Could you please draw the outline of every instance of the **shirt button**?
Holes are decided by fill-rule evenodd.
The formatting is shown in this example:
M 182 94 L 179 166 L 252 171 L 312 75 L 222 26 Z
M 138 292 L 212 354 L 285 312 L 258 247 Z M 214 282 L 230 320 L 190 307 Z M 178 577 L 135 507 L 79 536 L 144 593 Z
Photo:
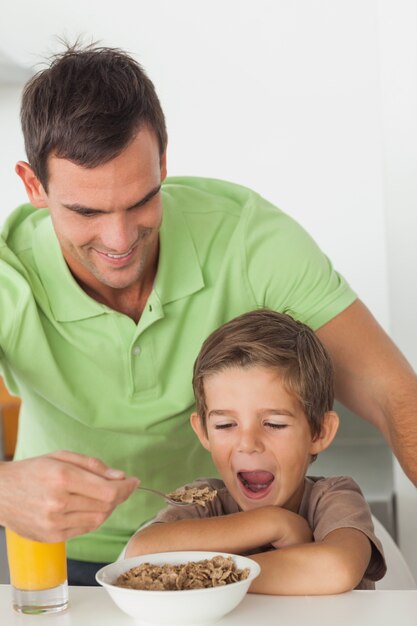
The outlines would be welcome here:
M 137 356 L 141 353 L 141 349 L 140 346 L 134 346 L 132 350 L 132 354 L 135 356 Z

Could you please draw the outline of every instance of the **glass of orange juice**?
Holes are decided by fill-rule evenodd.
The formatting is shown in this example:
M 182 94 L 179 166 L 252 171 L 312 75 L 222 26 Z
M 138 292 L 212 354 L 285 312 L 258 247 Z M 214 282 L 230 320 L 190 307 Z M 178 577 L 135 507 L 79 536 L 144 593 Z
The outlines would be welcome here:
M 52 613 L 66 609 L 68 602 L 67 572 L 65 543 L 43 543 L 27 539 L 6 528 L 6 537 L 8 560 L 13 597 L 13 608 L 20 613 Z

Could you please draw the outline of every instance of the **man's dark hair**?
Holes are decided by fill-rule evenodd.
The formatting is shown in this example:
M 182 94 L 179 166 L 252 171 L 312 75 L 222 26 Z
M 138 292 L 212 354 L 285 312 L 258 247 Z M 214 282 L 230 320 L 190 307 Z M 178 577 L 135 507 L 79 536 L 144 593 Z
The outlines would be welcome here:
M 204 385 L 205 380 L 212 375 L 230 368 L 248 368 L 259 366 L 278 370 L 286 390 L 297 398 L 309 423 L 311 432 L 314 437 L 320 434 L 325 413 L 332 410 L 334 398 L 333 366 L 328 353 L 316 335 L 308 326 L 286 314 L 266 309 L 259 309 L 236 317 L 213 332 L 204 342 L 194 365 L 193 385 L 197 411 L 205 424 L 207 406 Z
M 28 161 L 46 191 L 48 179 L 47 161 L 51 153 L 85 167 L 92 168 L 107 162 L 122 152 L 133 139 L 141 128 L 146 126 L 153 130 L 159 145 L 160 156 L 165 152 L 167 137 L 164 115 L 153 84 L 137 61 L 120 49 L 76 44 L 65 48 L 64 52 L 53 57 L 49 66 L 35 75 L 27 84 L 24 90 L 21 108 L 21 121 Z

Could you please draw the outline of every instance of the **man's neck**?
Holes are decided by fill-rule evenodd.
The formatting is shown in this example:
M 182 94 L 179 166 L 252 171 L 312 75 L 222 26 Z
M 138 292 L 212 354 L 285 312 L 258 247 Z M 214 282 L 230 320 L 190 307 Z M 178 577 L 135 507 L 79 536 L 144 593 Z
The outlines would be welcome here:
M 152 289 L 153 281 L 148 281 L 147 285 L 141 285 L 139 282 L 124 289 L 114 289 L 110 287 L 106 287 L 102 285 L 99 291 L 90 286 L 83 283 L 77 279 L 80 286 L 90 297 L 112 309 L 130 317 L 137 325 L 141 316 Z
M 148 299 L 152 291 L 157 271 L 159 255 L 159 246 L 156 251 L 149 260 L 147 266 L 140 277 L 133 283 L 125 287 L 116 288 L 102 282 L 95 276 L 79 263 L 75 262 L 73 258 L 66 258 L 67 264 L 75 280 L 87 295 L 98 302 L 116 311 L 128 316 L 137 324 L 139 321 Z

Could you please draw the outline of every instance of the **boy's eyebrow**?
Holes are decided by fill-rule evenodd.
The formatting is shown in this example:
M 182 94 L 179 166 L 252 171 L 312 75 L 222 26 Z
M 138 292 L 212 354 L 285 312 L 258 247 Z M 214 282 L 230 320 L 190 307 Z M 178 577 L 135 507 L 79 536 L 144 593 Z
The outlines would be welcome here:
M 216 409 L 208 412 L 207 415 L 208 417 L 215 416 L 234 415 L 236 414 L 236 412 L 232 410 L 224 409 Z
M 282 408 L 264 408 L 266 409 L 262 409 L 259 413 L 261 416 L 266 415 L 282 415 L 290 417 L 295 417 L 294 413 L 287 409 Z
M 258 415 L 262 417 L 264 416 L 273 415 L 290 417 L 294 418 L 295 414 L 287 409 L 273 408 L 264 408 L 257 412 Z M 233 416 L 237 415 L 237 411 L 230 409 L 214 409 L 207 412 L 207 417 L 220 416 Z
M 74 212 L 84 212 L 105 213 L 109 213 L 101 209 L 90 207 L 85 206 L 77 203 L 72 204 L 62 203 L 62 206 Z M 154 188 L 149 192 L 142 198 L 130 206 L 125 208 L 124 210 L 127 211 L 137 208 L 145 204 L 159 192 L 161 188 L 161 183 L 158 186 Z

